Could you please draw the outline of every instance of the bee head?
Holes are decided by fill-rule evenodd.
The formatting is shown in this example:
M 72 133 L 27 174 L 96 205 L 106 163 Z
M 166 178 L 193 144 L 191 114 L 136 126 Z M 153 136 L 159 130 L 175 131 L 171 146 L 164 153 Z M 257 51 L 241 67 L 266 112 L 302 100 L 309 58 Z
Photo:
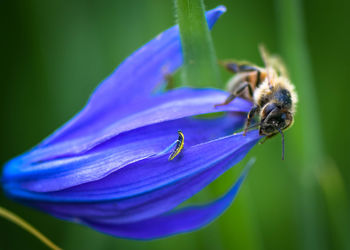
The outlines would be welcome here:
M 282 137 L 282 160 L 284 160 L 284 135 L 282 131 L 292 125 L 293 121 L 293 117 L 292 113 L 288 110 L 279 108 L 275 103 L 270 103 L 265 106 L 262 111 L 259 133 L 261 135 L 271 136 L 277 133 L 280 133 Z
M 261 120 L 260 127 L 259 131 L 260 135 L 269 135 L 277 133 L 281 133 L 282 130 L 284 130 L 290 126 L 293 122 L 293 116 L 291 112 L 287 110 L 279 108 L 276 104 L 272 103 L 266 105 L 263 110 Z

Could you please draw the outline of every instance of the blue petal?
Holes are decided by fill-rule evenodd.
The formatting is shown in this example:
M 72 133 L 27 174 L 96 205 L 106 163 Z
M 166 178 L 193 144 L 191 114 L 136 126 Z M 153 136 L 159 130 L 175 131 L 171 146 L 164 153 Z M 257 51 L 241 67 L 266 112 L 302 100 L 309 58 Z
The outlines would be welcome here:
M 212 113 L 223 111 L 248 112 L 251 107 L 251 103 L 245 100 L 238 98 L 228 105 L 215 108 L 214 105 L 222 102 L 227 98 L 228 93 L 224 91 L 213 89 L 202 89 L 180 88 L 168 92 L 160 96 L 155 97 L 142 104 L 143 108 L 137 112 L 122 119 L 114 121 L 106 127 L 100 127 L 97 129 L 93 126 L 89 128 L 90 132 L 79 138 L 66 141 L 49 146 L 36 148 L 27 155 L 25 155 L 23 161 L 29 161 L 33 163 L 37 161 L 44 161 L 49 159 L 62 157 L 68 155 L 80 154 L 120 134 L 137 128 L 170 120 L 173 120 L 189 116 Z
M 222 138 L 193 146 L 184 149 L 182 157 L 178 157 L 169 162 L 167 159 L 169 155 L 154 156 L 143 159 L 130 164 L 112 173 L 100 180 L 91 182 L 77 186 L 74 185 L 70 188 L 55 192 L 45 193 L 40 193 L 28 192 L 27 190 L 39 192 L 44 192 L 56 190 L 60 190 L 62 185 L 67 185 L 67 180 L 61 180 L 62 171 L 54 173 L 52 178 L 39 178 L 28 181 L 22 181 L 21 185 L 25 190 L 18 189 L 10 184 L 6 188 L 13 196 L 31 199 L 37 199 L 57 201 L 101 201 L 121 199 L 143 194 L 176 182 L 210 168 L 215 164 L 223 160 L 228 157 L 237 157 L 237 162 L 242 159 L 252 146 L 255 145 L 260 138 L 257 131 L 253 131 L 246 136 L 239 134 Z M 80 178 L 81 170 L 75 176 L 76 180 Z M 97 168 L 94 165 L 93 169 Z
M 45 202 L 36 203 L 35 206 L 45 211 L 58 217 L 67 219 L 78 218 L 92 218 L 99 219 L 100 222 L 105 221 L 109 223 L 128 223 L 142 220 L 156 216 L 171 210 L 184 201 L 191 197 L 217 178 L 229 168 L 237 163 L 248 150 L 247 147 L 246 152 L 230 156 L 199 173 L 190 176 L 159 189 L 137 196 L 125 199 L 120 199 L 115 201 L 94 203 L 95 202 L 85 203 L 78 202 L 74 203 L 43 203 Z M 101 190 L 101 195 L 104 195 L 105 191 Z
M 182 62 L 181 48 L 178 27 L 174 26 L 161 34 L 138 50 L 123 62 L 108 78 L 103 81 L 93 94 L 84 109 L 70 121 L 43 142 L 40 146 L 56 143 L 81 137 L 92 132 L 108 126 L 115 121 L 123 118 L 143 107 L 144 99 L 148 98 L 155 87 L 164 81 L 164 77 L 165 73 L 172 73 L 181 66 Z M 211 28 L 219 17 L 225 12 L 225 8 L 221 6 L 206 13 L 209 26 Z
M 24 175 L 36 179 L 36 186 L 35 191 L 53 191 L 91 181 L 98 179 L 130 162 L 127 154 L 131 155 L 133 161 L 141 159 L 150 155 L 146 149 L 150 149 L 153 155 L 155 149 L 148 146 L 148 142 L 152 142 L 152 135 L 150 134 L 146 143 L 141 142 L 137 145 L 138 140 L 132 140 L 135 147 L 130 147 L 130 145 L 121 140 L 119 144 L 121 148 L 114 148 L 113 151 L 104 151 L 105 155 L 96 154 L 95 152 L 88 154 L 87 150 L 97 143 L 107 142 L 113 138 L 118 141 L 116 135 L 142 127 L 149 125 L 155 126 L 160 123 L 168 120 L 172 120 L 189 116 L 214 112 L 221 110 L 227 110 L 245 112 L 250 108 L 251 103 L 238 98 L 230 104 L 220 109 L 214 108 L 214 104 L 219 103 L 226 98 L 227 93 L 219 90 L 197 89 L 184 88 L 172 91 L 156 98 L 155 101 L 158 105 L 128 117 L 113 124 L 113 127 L 95 132 L 94 137 L 86 137 L 78 141 L 72 141 L 65 143 L 58 144 L 42 149 L 36 149 L 28 154 L 10 161 L 5 167 L 4 172 L 4 179 L 11 179 L 20 178 Z M 41 180 L 40 176 L 48 182 L 54 182 L 55 187 L 46 184 L 42 186 Z M 76 148 L 85 153 L 77 155 L 70 152 Z M 56 155 L 53 159 L 44 159 L 49 155 Z M 212 131 L 219 129 L 220 125 L 211 128 Z M 193 130 L 190 134 L 197 134 L 194 126 Z M 113 158 L 116 154 L 122 160 Z M 175 133 L 171 132 L 167 135 L 171 136 Z M 174 128 L 174 130 L 182 129 L 181 127 Z M 61 157 L 59 153 L 66 152 Z M 51 176 L 57 180 L 50 180 Z M 135 151 L 137 146 L 140 152 Z M 64 177 L 71 176 L 67 179 Z M 137 132 L 133 135 L 137 136 Z
M 91 219 L 82 220 L 82 222 L 94 228 L 99 231 L 119 237 L 138 239 L 151 239 L 169 236 L 175 234 L 192 231 L 202 227 L 210 223 L 223 213 L 232 202 L 236 196 L 246 174 L 243 174 L 236 183 L 224 196 L 217 200 L 206 205 L 190 207 L 178 210 L 170 213 L 134 223 L 120 224 L 116 224 L 112 222 L 95 220 Z
M 150 239 L 193 230 L 210 222 L 222 213 L 233 200 L 244 177 L 242 176 L 232 189 L 220 199 L 205 206 L 192 207 L 164 214 L 199 191 L 224 172 L 228 168 L 242 159 L 259 138 L 256 130 L 246 136 L 236 135 L 214 140 L 213 139 L 227 134 L 228 122 L 232 122 L 231 126 L 234 130 L 244 119 L 241 112 L 247 112 L 252 104 L 237 98 L 232 104 L 215 109 L 214 105 L 226 99 L 227 93 L 216 90 L 207 90 L 179 89 L 157 96 L 151 95 L 156 86 L 164 82 L 164 74 L 174 72 L 182 63 L 178 27 L 173 27 L 163 33 L 130 56 L 119 68 L 98 87 L 86 106 L 78 115 L 33 150 L 13 160 L 6 165 L 4 173 L 4 190 L 13 197 L 44 210 L 56 216 L 72 220 L 78 218 L 82 222 L 106 233 L 118 236 L 141 239 Z M 182 154 L 169 163 L 167 154 L 159 153 L 177 137 L 176 132 L 180 128 L 186 135 L 186 147 Z M 189 116 L 208 113 L 214 113 L 220 111 L 236 111 L 235 117 L 226 117 L 209 121 L 191 120 Z M 210 28 L 224 11 L 225 7 L 219 7 L 207 13 L 208 23 Z

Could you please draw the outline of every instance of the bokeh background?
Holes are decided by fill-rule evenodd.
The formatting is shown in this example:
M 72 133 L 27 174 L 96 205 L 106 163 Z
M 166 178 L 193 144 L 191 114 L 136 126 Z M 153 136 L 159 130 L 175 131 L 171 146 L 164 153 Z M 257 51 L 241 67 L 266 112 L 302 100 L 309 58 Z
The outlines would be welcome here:
M 281 141 L 278 137 L 254 148 L 242 163 L 226 173 L 196 197 L 194 201 L 205 201 L 213 199 L 225 191 L 235 179 L 248 158 L 255 156 L 257 160 L 234 203 L 219 219 L 200 231 L 148 242 L 124 240 L 104 235 L 86 227 L 59 220 L 9 200 L 1 192 L 0 204 L 22 216 L 56 243 L 65 249 L 292 249 L 350 249 L 350 169 L 348 101 L 350 97 L 349 72 L 350 44 L 348 11 L 350 7 L 350 1 L 301 0 L 205 0 L 207 10 L 223 3 L 228 10 L 215 26 L 212 34 L 218 58 L 234 58 L 247 60 L 261 64 L 257 48 L 258 43 L 264 43 L 270 51 L 280 54 L 285 59 L 300 96 L 299 110 L 294 127 L 286 133 L 286 160 L 281 162 Z M 95 87 L 125 58 L 136 49 L 161 32 L 175 23 L 174 6 L 173 1 L 156 0 L 102 1 L 56 1 L 0 1 L 1 47 L 1 140 L 0 163 L 4 162 L 36 144 L 80 110 Z M 47 249 L 38 240 L 10 222 L 0 219 L 0 249 Z M 230 76 L 222 72 L 224 80 Z

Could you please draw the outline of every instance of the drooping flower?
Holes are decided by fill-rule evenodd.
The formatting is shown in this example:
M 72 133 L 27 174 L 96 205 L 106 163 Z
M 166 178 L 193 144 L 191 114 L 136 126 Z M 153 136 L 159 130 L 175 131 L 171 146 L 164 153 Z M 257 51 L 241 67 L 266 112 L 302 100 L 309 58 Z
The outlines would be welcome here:
M 123 62 L 95 91 L 81 112 L 33 149 L 9 161 L 5 166 L 2 179 L 4 189 L 7 195 L 25 204 L 35 207 L 60 218 L 85 224 L 100 231 L 120 237 L 143 239 L 150 239 L 193 230 L 205 225 L 221 214 L 229 205 L 235 196 L 244 178 L 244 173 L 232 188 L 221 198 L 209 204 L 176 210 L 177 206 L 201 190 L 233 165 L 240 161 L 259 139 L 258 133 L 254 131 L 245 136 L 240 134 L 230 135 L 242 125 L 252 103 L 238 98 L 228 105 L 215 109 L 214 104 L 221 103 L 229 93 L 215 89 L 178 88 L 167 92 L 155 93 L 155 89 L 164 83 L 164 68 L 170 74 L 180 67 L 182 62 L 181 48 L 178 27 L 175 26 L 164 32 L 138 50 Z M 176 139 L 179 128 L 185 135 L 185 147 L 182 153 L 171 161 L 167 160 L 171 151 L 166 150 Z M 221 6 L 206 13 L 208 24 L 210 28 L 226 9 Z M 225 110 L 226 115 L 213 119 L 200 119 L 193 116 L 203 114 L 214 113 Z

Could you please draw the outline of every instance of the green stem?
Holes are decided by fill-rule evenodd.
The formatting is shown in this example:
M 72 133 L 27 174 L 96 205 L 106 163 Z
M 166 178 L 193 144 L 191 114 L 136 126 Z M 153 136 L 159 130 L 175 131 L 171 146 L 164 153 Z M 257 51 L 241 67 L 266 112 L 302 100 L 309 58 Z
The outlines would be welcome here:
M 0 217 L 2 217 L 12 222 L 30 233 L 37 238 L 47 246 L 52 249 L 57 250 L 58 250 L 62 249 L 57 246 L 51 241 L 23 219 L 6 209 L 2 207 L 0 207 Z
M 331 160 L 327 160 L 323 166 L 322 171 L 319 171 L 318 175 L 318 179 L 321 187 L 324 193 L 328 208 L 331 222 L 330 224 L 334 229 L 335 249 L 350 249 L 350 242 L 349 238 L 350 232 L 350 227 L 348 222 L 350 221 L 350 217 L 349 213 L 350 209 L 347 197 L 345 182 L 335 163 Z
M 198 87 L 201 86 L 211 86 L 215 85 L 218 86 L 220 82 L 220 76 L 215 51 L 209 29 L 205 17 L 203 0 L 175 0 L 177 18 L 180 30 L 182 47 L 184 58 L 184 62 L 182 78 L 184 84 Z
M 283 53 L 291 73 L 291 77 L 296 87 L 299 96 L 299 100 L 296 121 L 295 130 L 300 136 L 295 137 L 295 144 L 298 148 L 301 156 L 296 162 L 300 166 L 299 170 L 300 180 L 300 200 L 302 235 L 305 249 L 325 249 L 326 245 L 322 233 L 323 223 L 318 219 L 323 217 L 319 215 L 319 209 L 320 205 L 316 198 L 319 191 L 316 180 L 316 172 L 322 165 L 324 155 L 324 151 L 320 126 L 321 123 L 319 117 L 315 92 L 315 88 L 313 83 L 311 65 L 303 28 L 303 18 L 301 0 L 276 0 L 278 15 L 280 36 Z

